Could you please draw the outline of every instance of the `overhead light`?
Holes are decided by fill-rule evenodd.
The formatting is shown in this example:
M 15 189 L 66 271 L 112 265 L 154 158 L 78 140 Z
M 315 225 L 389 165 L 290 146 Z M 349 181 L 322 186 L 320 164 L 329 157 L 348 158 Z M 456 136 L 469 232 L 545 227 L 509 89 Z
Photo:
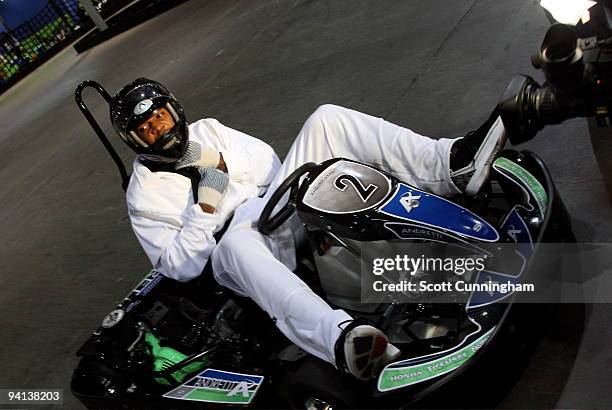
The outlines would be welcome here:
M 588 21 L 589 18 L 588 9 L 595 5 L 596 1 L 586 0 L 541 0 L 540 5 L 550 12 L 554 19 L 560 23 L 575 25 L 582 19 Z

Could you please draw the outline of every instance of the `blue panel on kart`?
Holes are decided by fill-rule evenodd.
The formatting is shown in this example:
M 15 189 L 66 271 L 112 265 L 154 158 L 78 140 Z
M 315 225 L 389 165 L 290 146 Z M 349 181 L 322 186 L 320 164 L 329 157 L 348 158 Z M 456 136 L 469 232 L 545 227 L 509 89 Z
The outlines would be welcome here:
M 480 284 L 484 284 L 489 287 L 493 284 L 505 285 L 509 288 L 513 284 L 517 285 L 521 283 L 521 275 L 517 276 L 512 276 L 494 272 L 481 271 L 475 283 Z M 468 308 L 472 308 L 497 302 L 512 295 L 511 291 L 503 292 L 491 290 L 489 291 L 474 291 L 472 294 L 468 303 Z
M 246 374 L 236 373 L 213 369 L 206 369 L 197 376 L 203 378 L 209 378 L 233 382 L 237 382 L 246 381 L 255 384 L 260 384 L 264 377 L 257 375 L 250 375 Z M 188 385 L 190 383 L 185 383 Z
M 499 234 L 488 222 L 466 209 L 447 200 L 402 183 L 399 183 L 397 191 L 391 199 L 379 209 L 379 211 L 402 219 L 441 229 L 481 241 L 494 242 L 499 239 Z
M 482 271 L 479 275 L 476 283 L 520 284 L 522 280 L 521 277 L 524 272 L 533 249 L 533 244 L 529 230 L 526 224 L 519 214 L 517 207 L 514 207 L 508 214 L 500 230 L 508 241 L 516 243 L 516 251 L 523 259 L 523 266 L 521 270 L 513 275 L 502 274 L 494 272 Z M 511 295 L 511 293 L 503 293 L 494 291 L 490 292 L 484 291 L 474 291 L 471 296 L 467 306 L 471 308 L 497 302 Z
M 523 218 L 519 214 L 518 210 L 515 206 L 509 213 L 499 231 L 506 237 L 508 241 L 513 242 L 517 244 L 517 252 L 521 254 L 524 258 L 529 258 L 533 249 L 533 243 L 529 229 Z

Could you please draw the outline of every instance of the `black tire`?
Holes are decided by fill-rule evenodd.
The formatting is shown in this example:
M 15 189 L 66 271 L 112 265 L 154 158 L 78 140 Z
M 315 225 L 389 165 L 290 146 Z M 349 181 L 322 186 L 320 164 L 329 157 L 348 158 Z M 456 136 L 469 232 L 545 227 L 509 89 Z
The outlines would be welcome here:
M 305 409 L 307 400 L 311 399 L 318 400 L 334 409 L 349 409 L 369 407 L 369 397 L 363 393 L 368 390 L 363 384 L 350 376 L 341 373 L 330 364 L 313 357 L 307 357 L 298 369 L 288 375 L 288 398 L 292 408 L 297 409 Z

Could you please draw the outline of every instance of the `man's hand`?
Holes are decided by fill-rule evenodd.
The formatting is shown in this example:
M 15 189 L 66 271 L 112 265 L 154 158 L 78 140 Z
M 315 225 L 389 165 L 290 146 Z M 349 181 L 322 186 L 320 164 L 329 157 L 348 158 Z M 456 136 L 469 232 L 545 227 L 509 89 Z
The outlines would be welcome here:
M 221 169 L 225 168 L 225 164 L 219 152 L 213 149 L 204 148 L 198 143 L 194 141 L 189 141 L 186 152 L 175 164 L 175 169 L 179 169 L 191 166 L 202 168 L 216 168 Z
M 207 213 L 214 213 L 219 203 L 226 192 L 229 182 L 229 176 L 225 173 L 213 167 L 206 168 L 198 168 L 201 176 L 198 188 L 198 201 L 203 211 Z

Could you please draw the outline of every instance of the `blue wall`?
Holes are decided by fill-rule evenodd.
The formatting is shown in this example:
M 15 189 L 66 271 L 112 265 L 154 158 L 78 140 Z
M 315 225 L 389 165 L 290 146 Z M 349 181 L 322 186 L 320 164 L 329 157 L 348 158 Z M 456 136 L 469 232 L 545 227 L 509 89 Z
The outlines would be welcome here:
M 9 28 L 13 28 L 28 20 L 41 10 L 47 3 L 47 0 L 4 0 L 0 2 L 0 14 Z
M 10 29 L 14 28 L 28 20 L 38 13 L 48 2 L 48 0 L 0 0 L 0 14 Z M 56 0 L 56 3 L 61 7 L 63 3 L 77 4 L 78 0 Z

